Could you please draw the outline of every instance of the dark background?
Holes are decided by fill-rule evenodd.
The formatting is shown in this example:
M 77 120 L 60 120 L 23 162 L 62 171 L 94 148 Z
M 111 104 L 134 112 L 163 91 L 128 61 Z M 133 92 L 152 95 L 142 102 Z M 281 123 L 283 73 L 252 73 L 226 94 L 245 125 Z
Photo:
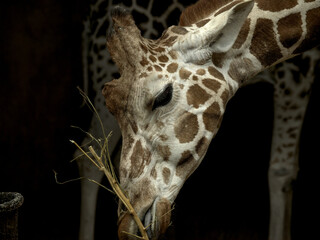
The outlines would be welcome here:
M 25 201 L 20 210 L 19 223 L 20 239 L 77 239 L 78 235 L 80 200 L 80 182 L 59 185 L 55 182 L 53 169 L 59 173 L 59 180 L 62 181 L 78 177 L 76 162 L 70 163 L 75 148 L 68 139 L 81 140 L 81 136 L 69 127 L 75 124 L 84 128 L 88 126 L 92 114 L 80 107 L 82 102 L 75 86 L 82 86 L 81 43 L 82 20 L 88 10 L 86 1 L 64 0 L 13 0 L 2 1 L 0 11 L 1 62 L 0 85 L 0 191 L 15 191 L 23 194 Z M 222 127 L 198 170 L 188 180 L 177 199 L 173 216 L 173 223 L 168 235 L 168 239 L 175 235 L 177 239 L 267 239 L 269 213 L 267 174 L 272 126 L 272 86 L 263 83 L 241 89 L 229 104 Z M 294 183 L 293 220 L 293 239 L 307 239 L 318 235 L 317 230 L 319 223 L 318 168 L 315 167 L 319 160 L 318 148 L 320 130 L 318 109 L 320 86 L 315 82 L 301 138 L 300 161 L 300 170 L 298 181 Z M 96 230 L 96 239 L 116 239 L 116 198 L 102 189 L 99 194 Z

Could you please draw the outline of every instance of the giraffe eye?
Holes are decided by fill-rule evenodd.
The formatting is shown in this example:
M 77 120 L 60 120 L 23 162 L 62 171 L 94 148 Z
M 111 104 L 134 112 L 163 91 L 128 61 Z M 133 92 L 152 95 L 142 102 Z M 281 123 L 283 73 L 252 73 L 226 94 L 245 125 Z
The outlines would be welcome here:
M 152 111 L 159 107 L 167 105 L 171 100 L 172 98 L 173 89 L 172 84 L 168 84 L 164 89 L 155 99 L 152 107 Z

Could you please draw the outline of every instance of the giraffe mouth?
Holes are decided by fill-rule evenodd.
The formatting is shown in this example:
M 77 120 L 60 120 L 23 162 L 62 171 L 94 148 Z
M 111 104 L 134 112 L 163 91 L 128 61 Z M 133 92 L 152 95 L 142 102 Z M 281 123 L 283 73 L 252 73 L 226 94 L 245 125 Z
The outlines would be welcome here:
M 154 240 L 158 239 L 161 235 L 165 233 L 169 225 L 171 216 L 171 203 L 167 199 L 158 197 L 154 201 L 151 206 L 146 212 L 142 220 L 144 223 L 149 240 Z M 119 217 L 118 228 L 118 233 L 119 239 L 124 240 L 133 239 L 131 234 L 137 235 L 139 231 L 131 215 L 126 210 L 123 215 Z
M 144 225 L 146 229 L 149 239 L 155 240 L 156 239 L 161 235 L 165 233 L 170 223 L 171 213 L 171 204 L 167 199 L 157 197 L 159 198 L 156 198 L 152 205 L 146 213 L 144 219 Z

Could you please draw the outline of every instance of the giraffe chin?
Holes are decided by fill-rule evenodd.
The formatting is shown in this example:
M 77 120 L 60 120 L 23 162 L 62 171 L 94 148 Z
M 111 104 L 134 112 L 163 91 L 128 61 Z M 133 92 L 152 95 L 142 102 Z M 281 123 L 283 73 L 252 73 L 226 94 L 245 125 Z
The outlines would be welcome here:
M 157 198 L 154 202 L 150 208 L 146 213 L 144 217 L 144 226 L 148 229 L 146 229 L 148 236 L 149 240 L 156 240 L 165 233 L 170 223 L 171 215 L 171 203 L 167 199 L 163 198 Z M 137 226 L 129 212 L 126 212 L 121 218 L 119 223 L 118 230 L 118 236 L 120 240 L 127 240 L 136 239 L 135 235 L 139 235 L 139 231 Z

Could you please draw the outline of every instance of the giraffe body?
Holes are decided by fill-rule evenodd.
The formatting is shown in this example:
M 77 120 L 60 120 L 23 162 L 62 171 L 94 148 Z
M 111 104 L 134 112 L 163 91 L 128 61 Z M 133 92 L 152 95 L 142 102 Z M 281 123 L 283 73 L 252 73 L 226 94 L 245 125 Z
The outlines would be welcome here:
M 209 7 L 204 0 L 185 11 L 180 20 L 180 26 L 169 27 L 158 40 L 149 40 L 142 38 L 129 13 L 119 7 L 112 14 L 114 24 L 113 33 L 108 40 L 108 48 L 121 73 L 121 78 L 106 84 L 103 93 L 106 98 L 107 107 L 117 117 L 123 137 L 123 146 L 120 164 L 120 180 L 141 219 L 145 219 L 145 225 L 152 223 L 148 233 L 154 239 L 164 232 L 170 221 L 169 209 L 185 181 L 199 165 L 211 140 L 218 131 L 227 102 L 239 88 L 251 82 L 251 78 L 263 70 L 298 54 L 318 44 L 316 28 L 305 22 L 319 11 L 319 1 L 293 1 L 290 6 L 259 0 L 254 3 L 250 1 L 216 1 L 217 6 Z M 312 83 L 312 69 L 304 75 L 300 75 L 300 89 L 291 83 L 294 76 L 290 73 L 297 71 L 293 63 L 284 63 L 280 67 L 272 69 L 270 73 L 257 77 L 273 82 L 275 89 L 275 124 L 269 175 L 271 198 L 271 210 L 270 239 L 290 239 L 288 224 L 290 220 L 291 202 L 290 182 L 295 178 L 298 170 L 296 154 L 299 136 L 310 87 Z M 123 231 L 137 233 L 137 228 L 129 215 L 119 205 L 119 239 L 131 239 Z M 299 22 L 299 15 L 301 21 L 300 28 L 293 26 L 288 34 L 284 29 L 289 22 Z M 189 12 L 198 7 L 209 10 L 196 16 L 190 16 Z M 303 54 L 313 63 L 318 56 Z M 283 76 L 291 80 L 286 80 L 287 85 L 283 86 Z M 286 74 L 280 74 L 281 68 Z M 286 94 L 289 88 L 292 94 Z M 232 25 L 238 25 L 235 30 Z M 218 29 L 215 33 L 211 29 Z M 284 121 L 288 127 L 284 128 Z

